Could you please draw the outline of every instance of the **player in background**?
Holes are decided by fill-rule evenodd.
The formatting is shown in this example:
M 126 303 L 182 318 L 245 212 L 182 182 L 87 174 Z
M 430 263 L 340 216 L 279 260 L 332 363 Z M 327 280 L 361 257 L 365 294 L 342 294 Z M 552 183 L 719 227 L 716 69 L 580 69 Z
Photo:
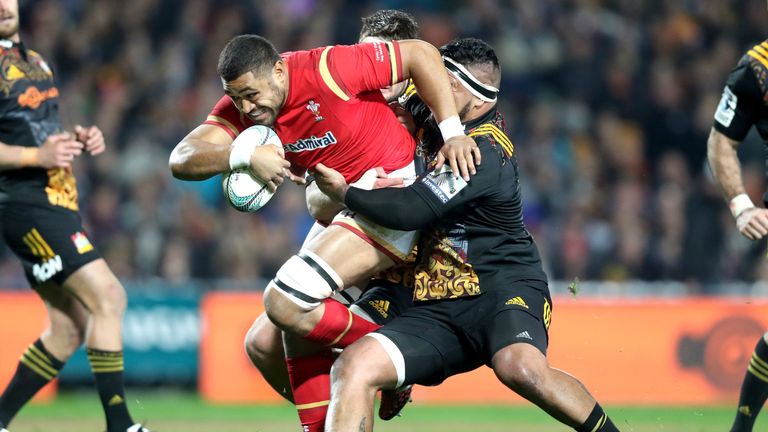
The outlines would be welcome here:
M 96 156 L 105 150 L 104 138 L 98 127 L 75 126 L 73 133 L 63 131 L 58 112 L 58 92 L 51 69 L 39 54 L 27 48 L 20 39 L 18 0 L 0 0 L 0 55 L 3 65 L 0 83 L 0 224 L 4 240 L 21 261 L 28 281 L 46 304 L 51 325 L 23 353 L 15 373 L 0 399 L 0 431 L 4 432 L 16 414 L 42 387 L 55 378 L 74 351 L 84 342 L 106 418 L 108 432 L 147 432 L 146 428 L 134 423 L 126 407 L 123 384 L 123 363 L 121 323 L 126 304 L 126 295 L 122 286 L 90 241 L 81 224 L 75 180 L 71 167 L 72 161 L 84 151 Z
M 218 69 L 228 97 L 222 99 L 211 114 L 229 130 L 216 129 L 232 138 L 244 128 L 243 117 L 250 123 L 272 126 L 282 141 L 287 160 L 282 159 L 282 149 L 270 149 L 264 158 L 256 157 L 253 142 L 231 147 L 231 141 L 222 146 L 221 137 L 201 137 L 197 129 L 174 150 L 170 164 L 175 176 L 187 179 L 199 179 L 236 168 L 248 166 L 264 179 L 279 182 L 289 165 L 294 178 L 321 161 L 340 169 L 351 182 L 373 167 L 382 167 L 386 172 L 413 173 L 412 161 L 415 141 L 399 123 L 381 95 L 379 88 L 410 78 L 421 90 L 422 96 L 440 121 L 446 144 L 441 150 L 441 158 L 468 177 L 474 171 L 473 156 L 480 162 L 474 141 L 465 136 L 454 106 L 447 77 L 430 73 L 442 64 L 437 49 L 422 41 L 380 42 L 322 48 L 280 55 L 267 40 L 253 35 L 243 35 L 230 40 L 221 55 Z M 415 234 L 387 230 L 347 213 L 336 217 L 333 223 L 303 250 L 284 265 L 265 293 L 265 307 L 273 323 L 313 343 L 342 347 L 378 326 L 354 315 L 343 304 L 329 298 L 333 293 L 401 260 L 412 250 Z M 329 368 L 333 358 L 308 356 L 288 359 L 289 368 L 309 374 Z M 305 381 L 301 376 L 293 384 L 294 401 L 300 406 L 304 405 L 295 383 Z
M 768 109 L 765 102 L 768 95 L 768 39 L 754 46 L 743 56 L 727 78 L 722 97 L 717 107 L 707 145 L 707 155 L 710 168 L 729 206 L 739 232 L 748 239 L 756 241 L 768 235 L 768 210 L 755 206 L 745 190 L 741 175 L 741 168 L 736 149 L 753 125 L 768 147 Z M 754 423 L 768 396 L 768 332 L 757 343 L 742 384 L 736 417 L 731 432 L 745 432 L 752 431 Z M 763 204 L 768 200 L 768 196 L 763 194 Z
M 483 164 L 468 182 L 445 166 L 426 173 L 408 188 L 387 188 L 369 191 L 347 186 L 342 175 L 320 164 L 315 169 L 316 182 L 323 192 L 373 221 L 395 229 L 423 229 L 415 273 L 415 305 L 382 328 L 349 346 L 334 364 L 331 403 L 326 424 L 326 432 L 369 431 L 373 428 L 372 412 L 375 390 L 411 384 L 435 385 L 453 375 L 489 365 L 504 384 L 578 432 L 605 432 L 618 430 L 584 386 L 573 377 L 547 364 L 548 329 L 552 311 L 547 281 L 536 246 L 523 222 L 518 167 L 512 144 L 504 131 L 504 121 L 496 106 L 501 71 L 493 49 L 478 39 L 458 39 L 441 48 L 447 71 L 469 134 L 477 141 L 483 154 Z

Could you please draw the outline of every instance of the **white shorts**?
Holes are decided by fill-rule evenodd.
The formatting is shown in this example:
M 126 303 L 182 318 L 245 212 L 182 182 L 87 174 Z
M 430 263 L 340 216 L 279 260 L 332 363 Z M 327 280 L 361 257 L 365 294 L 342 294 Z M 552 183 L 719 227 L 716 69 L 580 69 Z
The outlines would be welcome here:
M 400 231 L 383 227 L 351 211 L 344 210 L 335 217 L 331 224 L 340 226 L 349 230 L 389 257 L 397 264 L 402 263 L 410 253 L 418 240 L 418 231 Z M 416 176 L 414 163 L 412 162 L 405 167 L 387 174 L 391 178 L 402 177 L 406 187 L 415 181 Z

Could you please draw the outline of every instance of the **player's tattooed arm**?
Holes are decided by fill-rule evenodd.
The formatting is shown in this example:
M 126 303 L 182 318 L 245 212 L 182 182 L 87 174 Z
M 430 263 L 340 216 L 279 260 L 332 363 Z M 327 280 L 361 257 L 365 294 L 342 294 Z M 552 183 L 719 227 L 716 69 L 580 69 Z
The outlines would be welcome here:
M 759 240 L 768 235 L 768 210 L 755 206 L 746 194 L 741 175 L 741 168 L 737 153 L 738 141 L 729 138 L 722 133 L 713 128 L 708 139 L 707 150 L 707 156 L 709 164 L 716 181 L 719 185 L 734 217 L 740 233 L 750 240 Z

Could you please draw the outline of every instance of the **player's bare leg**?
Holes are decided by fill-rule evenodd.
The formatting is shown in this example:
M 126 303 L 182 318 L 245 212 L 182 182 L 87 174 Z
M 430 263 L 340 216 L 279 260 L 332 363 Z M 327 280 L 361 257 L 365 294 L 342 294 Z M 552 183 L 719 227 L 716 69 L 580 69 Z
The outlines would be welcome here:
M 0 427 L 7 426 L 26 403 L 51 380 L 56 377 L 61 368 L 83 341 L 88 316 L 88 312 L 76 299 L 54 283 L 45 283 L 34 288 L 45 302 L 50 320 L 50 326 L 44 330 L 39 339 L 29 346 L 22 356 L 14 376 L 0 398 Z
M 122 320 L 127 303 L 125 290 L 102 258 L 85 265 L 72 274 L 64 283 L 64 287 L 80 300 L 90 314 L 85 336 L 85 344 L 88 356 L 95 378 L 97 388 L 107 420 L 107 432 L 119 431 L 140 432 L 146 431 L 141 426 L 135 425 L 127 409 L 125 402 L 123 379 Z
M 269 320 L 266 313 L 262 313 L 254 322 L 248 332 L 245 339 L 245 350 L 251 362 L 260 372 L 264 378 L 276 392 L 289 401 L 293 403 L 293 397 L 285 359 L 285 352 L 283 348 L 282 331 Z
M 376 391 L 381 388 L 394 388 L 397 384 L 398 379 L 396 370 L 389 355 L 378 341 L 370 337 L 365 337 L 344 350 L 333 366 L 331 374 L 332 379 L 331 400 L 325 426 L 325 432 L 368 431 L 373 431 L 373 410 Z
M 559 421 L 578 430 L 582 430 L 587 422 L 591 425 L 585 430 L 606 431 L 613 431 L 617 430 L 581 382 L 571 375 L 550 366 L 545 356 L 535 346 L 524 343 L 516 343 L 503 348 L 495 354 L 492 360 L 492 367 L 499 380 L 514 391 L 535 404 Z M 591 426 L 596 420 L 599 424 Z M 598 418 L 592 420 L 593 415 Z

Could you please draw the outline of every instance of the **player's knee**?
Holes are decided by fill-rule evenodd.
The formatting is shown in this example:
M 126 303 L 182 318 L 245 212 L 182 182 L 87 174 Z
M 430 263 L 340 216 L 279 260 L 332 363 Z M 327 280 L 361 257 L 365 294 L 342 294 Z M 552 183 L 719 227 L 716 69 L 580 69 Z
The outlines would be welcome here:
M 127 302 L 127 295 L 122 285 L 116 279 L 99 288 L 92 305 L 89 305 L 90 312 L 94 314 L 99 315 L 116 318 L 121 318 L 126 310 Z
M 368 387 L 373 386 L 375 377 L 363 351 L 359 350 L 357 346 L 353 345 L 344 350 L 334 363 L 331 372 L 332 386 L 342 385 L 347 386 L 351 385 Z
M 258 368 L 280 361 L 283 361 L 284 353 L 279 329 L 275 328 L 267 318 L 264 316 L 257 319 L 247 333 L 244 342 L 245 350 L 253 365 Z
M 545 380 L 548 367 L 545 357 L 533 347 L 529 346 L 522 346 L 516 347 L 514 345 L 503 350 L 494 357 L 493 362 L 493 368 L 496 375 L 506 386 L 523 395 L 528 395 L 539 391 Z M 537 352 L 533 353 L 527 348 L 531 348 Z

